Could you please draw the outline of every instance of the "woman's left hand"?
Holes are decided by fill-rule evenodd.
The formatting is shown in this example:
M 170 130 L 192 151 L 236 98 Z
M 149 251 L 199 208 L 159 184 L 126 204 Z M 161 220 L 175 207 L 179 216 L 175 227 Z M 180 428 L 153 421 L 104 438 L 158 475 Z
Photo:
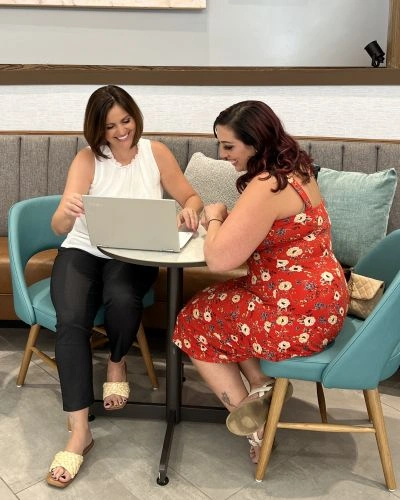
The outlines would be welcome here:
M 207 231 L 210 220 L 215 219 L 219 220 L 222 224 L 228 215 L 228 211 L 226 205 L 222 203 L 215 203 L 211 204 L 205 206 L 201 220 L 202 225 Z
M 178 227 L 185 225 L 188 231 L 197 231 L 199 224 L 199 217 L 197 211 L 192 208 L 184 208 L 177 214 L 177 221 Z

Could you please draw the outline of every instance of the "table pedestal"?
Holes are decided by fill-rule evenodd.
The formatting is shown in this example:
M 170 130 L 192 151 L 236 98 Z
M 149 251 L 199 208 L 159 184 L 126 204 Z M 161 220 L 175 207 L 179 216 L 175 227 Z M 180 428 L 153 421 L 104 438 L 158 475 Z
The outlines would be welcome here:
M 147 419 L 155 419 L 166 420 L 167 424 L 166 431 L 162 448 L 157 482 L 160 486 L 168 484 L 167 470 L 175 426 L 182 420 L 202 422 L 224 423 L 228 414 L 227 410 L 223 407 L 215 407 L 182 405 L 182 389 L 183 375 L 182 352 L 171 341 L 175 326 L 177 316 L 182 306 L 183 298 L 183 268 L 205 265 L 203 250 L 203 243 L 205 232 L 200 226 L 198 235 L 192 238 L 180 253 L 156 252 L 146 252 L 131 250 L 99 248 L 108 256 L 127 262 L 143 265 L 167 266 L 167 287 L 168 315 L 166 353 L 166 403 L 154 403 L 128 402 L 123 411 L 112 411 L 112 417 L 120 416 Z M 110 412 L 104 409 L 103 402 L 97 400 L 92 407 L 92 413 L 96 415 L 110 416 Z

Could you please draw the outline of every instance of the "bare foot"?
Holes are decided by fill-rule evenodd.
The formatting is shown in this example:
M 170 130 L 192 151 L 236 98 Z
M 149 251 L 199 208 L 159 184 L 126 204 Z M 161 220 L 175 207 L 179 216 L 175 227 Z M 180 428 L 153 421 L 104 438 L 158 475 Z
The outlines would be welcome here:
M 125 359 L 126 358 L 122 358 L 120 362 L 113 362 L 110 360 L 108 361 L 107 372 L 107 382 L 127 382 L 127 371 Z M 123 406 L 127 402 L 127 398 L 117 394 L 112 394 L 104 398 L 104 408 L 108 409 L 114 407 L 118 407 Z

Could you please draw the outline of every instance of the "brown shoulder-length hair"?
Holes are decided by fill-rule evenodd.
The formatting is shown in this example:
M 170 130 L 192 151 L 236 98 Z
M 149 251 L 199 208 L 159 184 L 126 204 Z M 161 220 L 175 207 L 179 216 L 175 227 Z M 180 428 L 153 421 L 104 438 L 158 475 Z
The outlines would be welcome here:
M 101 147 L 107 144 L 105 137 L 107 115 L 111 108 L 116 104 L 120 105 L 135 121 L 136 128 L 131 147 L 135 146 L 138 142 L 143 132 L 143 116 L 138 106 L 132 97 L 123 89 L 114 85 L 107 85 L 100 88 L 93 92 L 88 101 L 86 108 L 84 120 L 84 136 L 96 157 L 109 158 L 102 152 Z
M 228 126 L 234 133 L 236 138 L 245 144 L 254 147 L 256 151 L 255 155 L 248 160 L 247 171 L 237 179 L 236 185 L 239 192 L 243 191 L 252 178 L 262 173 L 268 174 L 262 180 L 269 179 L 272 175 L 277 181 L 277 187 L 272 192 L 277 192 L 285 188 L 288 183 L 288 175 L 293 173 L 300 176 L 304 183 L 309 182 L 313 171 L 311 158 L 305 151 L 301 149 L 299 144 L 293 137 L 286 133 L 280 120 L 269 106 L 261 101 L 248 100 L 234 104 L 220 113 L 213 125 L 214 134 L 217 138 L 216 129 L 218 125 Z

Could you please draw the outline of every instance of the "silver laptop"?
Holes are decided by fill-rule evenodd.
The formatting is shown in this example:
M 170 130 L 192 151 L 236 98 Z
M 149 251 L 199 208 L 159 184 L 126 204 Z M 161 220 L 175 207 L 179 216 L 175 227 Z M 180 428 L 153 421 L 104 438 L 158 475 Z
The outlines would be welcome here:
M 101 197 L 84 195 L 83 200 L 88 230 L 91 243 L 96 246 L 116 248 L 179 252 L 194 234 L 188 231 L 178 231 L 176 219 L 176 204 L 174 200 L 168 199 L 144 199 Z

